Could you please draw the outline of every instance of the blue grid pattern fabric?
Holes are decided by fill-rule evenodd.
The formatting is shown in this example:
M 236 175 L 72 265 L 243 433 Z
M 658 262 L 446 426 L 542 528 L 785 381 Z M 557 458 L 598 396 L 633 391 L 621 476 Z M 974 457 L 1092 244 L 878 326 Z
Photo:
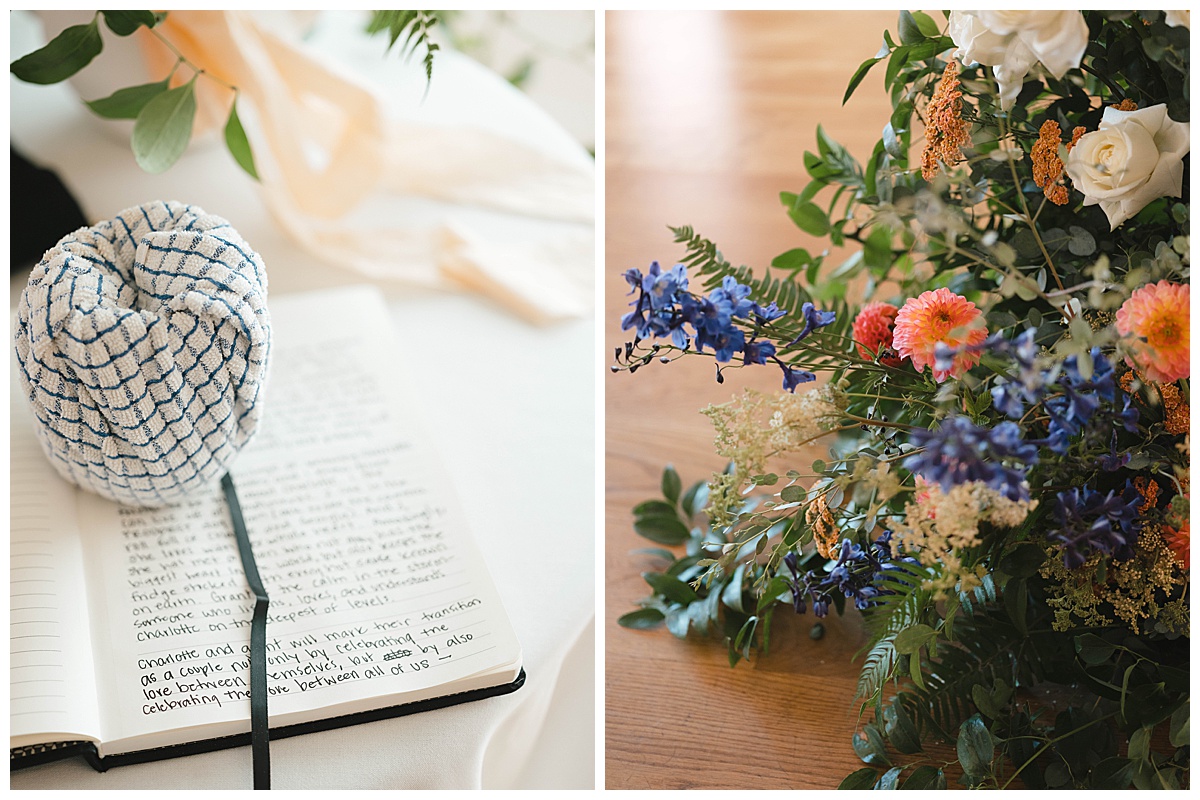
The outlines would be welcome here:
M 34 268 L 19 304 L 15 341 L 21 384 L 35 414 L 41 446 L 60 474 L 70 482 L 123 504 L 161 507 L 221 477 L 238 451 L 253 435 L 260 419 L 271 337 L 266 301 L 267 277 L 262 260 L 226 220 L 179 202 L 155 202 L 121 212 L 116 218 L 65 236 Z

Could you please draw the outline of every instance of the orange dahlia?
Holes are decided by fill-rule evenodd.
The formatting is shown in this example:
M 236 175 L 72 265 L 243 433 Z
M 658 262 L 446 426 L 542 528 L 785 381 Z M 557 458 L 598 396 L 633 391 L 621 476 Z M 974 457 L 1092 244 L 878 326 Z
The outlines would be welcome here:
M 893 348 L 893 327 L 899 309 L 892 305 L 881 302 L 871 302 L 864 306 L 855 318 L 853 325 L 853 336 L 860 354 L 865 359 L 877 358 L 880 363 L 890 366 L 897 367 L 902 363 L 902 359 L 895 355 Z
M 914 366 L 919 372 L 931 366 L 936 382 L 943 382 L 949 377 L 959 377 L 979 361 L 979 353 L 963 352 L 956 355 L 950 369 L 936 369 L 935 364 L 935 348 L 939 343 L 954 348 L 979 345 L 987 337 L 987 331 L 982 322 L 982 312 L 970 301 L 946 288 L 939 288 L 908 300 L 898 313 L 894 324 L 893 345 L 901 358 L 911 358 Z
M 1190 376 L 1189 316 L 1190 288 L 1189 284 L 1175 284 L 1164 280 L 1154 284 L 1149 284 L 1134 291 L 1117 312 L 1116 329 L 1126 339 L 1133 356 L 1125 361 L 1131 366 L 1137 367 L 1148 380 L 1163 383 L 1171 383 Z
M 1163 525 L 1162 533 L 1164 541 L 1172 553 L 1186 568 L 1190 568 L 1190 522 L 1185 522 L 1178 530 Z

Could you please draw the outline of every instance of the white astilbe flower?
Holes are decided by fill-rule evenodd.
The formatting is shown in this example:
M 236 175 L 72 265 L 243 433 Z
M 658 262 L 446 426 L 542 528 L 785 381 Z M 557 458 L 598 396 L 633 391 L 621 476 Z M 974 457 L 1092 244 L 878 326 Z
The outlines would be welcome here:
M 855 462 L 854 469 L 851 475 L 851 482 L 860 483 L 869 491 L 873 491 L 875 503 L 881 504 L 893 497 L 901 490 L 900 478 L 892 470 L 889 462 L 876 459 L 867 455 L 861 455 Z
M 823 385 L 806 392 L 769 395 L 749 389 L 726 404 L 712 405 L 700 411 L 710 418 L 716 432 L 715 451 L 733 463 L 733 474 L 715 474 L 710 482 L 709 520 L 715 526 L 727 524 L 739 502 L 741 488 L 751 475 L 763 473 L 770 458 L 792 452 L 810 443 L 836 427 L 845 407 L 844 394 L 832 386 Z
M 895 521 L 892 529 L 897 545 L 917 558 L 921 564 L 939 569 L 939 576 L 930 583 L 930 587 L 942 594 L 961 582 L 960 591 L 966 591 L 980 585 L 980 575 L 961 564 L 960 551 L 979 543 L 979 525 L 985 522 L 998 527 L 1011 528 L 1020 525 L 1037 504 L 1037 500 L 1012 501 L 981 482 L 968 482 L 954 486 L 946 493 L 936 484 L 919 485 L 915 501 L 906 504 L 904 516 Z

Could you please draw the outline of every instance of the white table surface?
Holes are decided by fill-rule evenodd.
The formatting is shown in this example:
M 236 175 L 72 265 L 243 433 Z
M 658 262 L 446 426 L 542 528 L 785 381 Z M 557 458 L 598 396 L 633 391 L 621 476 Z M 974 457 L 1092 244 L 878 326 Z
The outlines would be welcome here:
M 410 344 L 396 361 L 419 390 L 422 419 L 436 443 L 523 647 L 528 684 L 515 694 L 426 713 L 279 741 L 272 745 L 274 788 L 590 788 L 594 785 L 595 389 L 594 323 L 591 316 L 539 328 L 476 296 L 377 284 L 384 290 L 400 340 Z M 195 142 L 179 163 L 159 176 L 139 171 L 127 145 L 86 110 L 68 86 L 34 87 L 10 78 L 11 140 L 31 161 L 57 171 L 93 222 L 152 199 L 180 199 L 230 219 L 268 264 L 271 296 L 368 281 L 358 274 L 321 263 L 294 244 L 269 218 L 254 184 L 216 142 Z M 11 788 L 250 788 L 250 748 L 237 749 L 95 773 L 79 760 L 14 772 Z M 498 79 L 471 68 L 443 71 L 471 84 L 455 88 L 485 100 L 476 107 L 491 126 L 519 119 L 514 135 L 546 147 L 578 147 L 555 123 Z M 32 49 L 41 27 L 14 13 L 10 37 L 14 57 Z M 24 281 L 14 278 L 11 308 Z

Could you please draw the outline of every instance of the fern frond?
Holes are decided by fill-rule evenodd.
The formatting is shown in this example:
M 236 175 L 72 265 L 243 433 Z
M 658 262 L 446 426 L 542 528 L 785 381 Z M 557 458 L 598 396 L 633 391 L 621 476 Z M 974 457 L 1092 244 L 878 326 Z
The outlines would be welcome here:
M 698 273 L 706 290 L 710 290 L 720 286 L 726 276 L 730 276 L 739 282 L 751 288 L 751 296 L 757 302 L 764 305 L 774 302 L 792 318 L 799 318 L 803 303 L 812 301 L 811 296 L 799 284 L 790 272 L 781 277 L 772 276 L 769 269 L 762 277 L 756 276 L 751 268 L 744 266 L 734 266 L 727 261 L 713 242 L 697 234 L 691 226 L 670 227 L 676 242 L 685 246 L 686 254 L 678 261 Z
M 893 642 L 894 634 L 889 634 L 875 644 L 871 649 L 866 658 L 858 680 L 856 692 L 856 699 L 870 700 L 878 695 L 889 678 L 894 668 L 897 655 Z
M 389 36 L 388 52 L 402 36 L 406 37 L 400 48 L 401 55 L 408 55 L 419 47 L 424 49 L 425 53 L 423 60 L 427 81 L 431 81 L 434 53 L 439 50 L 439 45 L 430 39 L 430 32 L 439 20 L 440 11 L 401 10 L 372 11 L 372 16 L 366 31 L 371 34 L 387 31 Z
M 894 634 L 913 624 L 920 622 L 929 606 L 931 599 L 929 591 L 923 588 L 924 583 L 929 577 L 929 570 L 924 567 L 903 563 L 895 563 L 876 584 L 882 589 L 886 589 L 889 593 L 878 596 L 869 611 L 864 614 L 864 620 L 869 630 L 878 636 L 889 633 Z
M 1050 663 L 1071 659 L 1070 638 L 1051 633 L 1023 634 L 1012 624 L 1004 610 L 989 607 L 956 623 L 956 642 L 939 648 L 939 657 L 925 664 L 925 687 L 914 692 L 923 717 L 941 737 L 952 740 L 961 723 L 976 710 L 971 695 L 974 684 L 989 686 L 998 678 L 1011 687 L 1031 686 L 1048 679 L 1052 670 Z

